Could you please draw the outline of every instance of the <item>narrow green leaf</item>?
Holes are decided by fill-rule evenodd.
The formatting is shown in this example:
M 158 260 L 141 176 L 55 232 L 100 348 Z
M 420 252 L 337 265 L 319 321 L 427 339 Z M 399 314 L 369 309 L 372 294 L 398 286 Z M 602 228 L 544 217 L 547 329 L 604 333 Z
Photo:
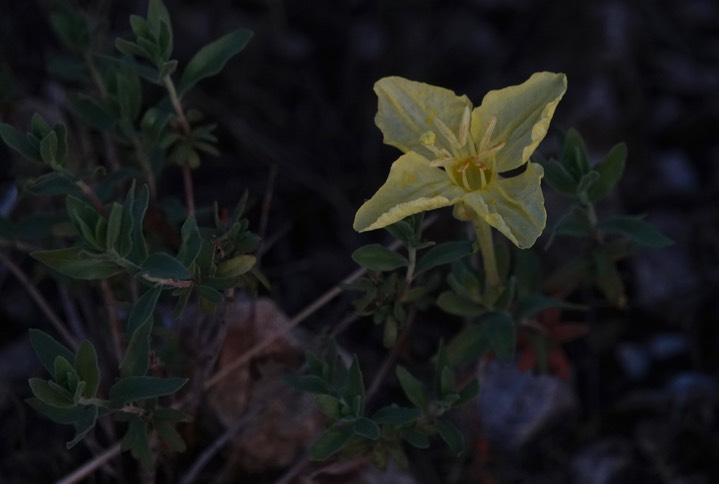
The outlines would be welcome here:
M 315 375 L 307 375 L 297 376 L 288 374 L 284 376 L 285 382 L 303 391 L 320 394 L 329 394 L 330 392 L 329 386 L 325 380 Z
M 348 402 L 358 397 L 360 409 L 356 409 L 356 417 L 359 417 L 363 413 L 364 387 L 363 377 L 357 355 L 354 355 L 353 361 L 349 369 L 346 382 L 343 391 L 342 395 Z
M 123 268 L 108 260 L 97 258 L 92 258 L 89 253 L 78 247 L 32 252 L 29 254 L 37 260 L 54 270 L 66 276 L 77 279 L 88 280 L 106 279 L 123 271 Z
M 321 436 L 319 440 L 314 443 L 311 448 L 309 454 L 310 459 L 314 461 L 324 461 L 341 450 L 349 441 L 354 433 L 352 425 L 345 425 L 343 426 L 336 426 L 331 428 Z
M 477 359 L 484 351 L 490 347 L 490 343 L 485 326 L 480 324 L 473 324 L 468 326 L 455 336 L 447 345 L 446 350 L 449 364 L 454 366 L 468 363 Z
M 194 262 L 198 255 L 202 244 L 202 238 L 194 216 L 189 216 L 183 224 L 181 231 L 181 236 L 182 240 L 177 257 L 186 267 L 190 267 Z
M 178 391 L 188 380 L 184 378 L 163 378 L 144 376 L 133 376 L 124 378 L 118 381 L 109 391 L 110 407 L 115 409 L 120 408 L 126 404 L 132 402 L 172 394 Z
M 509 313 L 503 311 L 499 312 L 494 311 L 488 313 L 481 318 L 480 323 L 486 327 L 487 334 L 493 350 L 501 361 L 508 362 L 512 360 L 514 356 L 516 344 L 516 330 L 513 319 Z
M 465 257 L 469 255 L 473 252 L 473 243 L 470 241 L 459 241 L 457 242 L 451 242 L 443 243 L 429 249 L 417 263 L 415 273 L 417 274 L 438 266 L 450 263 L 454 261 Z
M 354 434 L 374 441 L 378 440 L 380 436 L 380 427 L 373 421 L 365 417 L 361 417 L 353 423 L 353 430 Z
M 644 220 L 643 217 L 631 216 L 615 216 L 606 219 L 600 222 L 599 227 L 604 233 L 625 236 L 638 245 L 643 246 L 657 248 L 665 247 L 673 244 L 672 240 L 665 236 L 653 226 Z
M 169 36 L 170 52 L 166 53 L 165 59 L 169 57 L 171 50 L 172 40 L 171 21 L 168 10 L 161 0 L 150 0 L 147 13 L 147 21 L 150 31 L 155 38 L 159 38 L 162 31 L 162 25 L 164 24 Z
M 72 399 L 69 395 L 59 391 L 47 381 L 39 378 L 30 378 L 28 381 L 29 385 L 34 396 L 47 405 L 58 408 L 69 408 L 74 406 Z
M 54 369 L 53 373 L 55 382 L 63 388 L 71 392 L 73 392 L 78 381 L 77 374 L 73 365 L 70 361 L 62 356 L 58 355 L 54 361 Z M 74 361 L 73 357 L 72 361 Z
M 171 448 L 174 452 L 184 452 L 186 449 L 186 445 L 182 437 L 172 424 L 168 422 L 153 420 L 153 427 L 159 438 Z
M 38 140 L 42 139 L 48 135 L 51 130 L 50 126 L 40 114 L 36 112 L 32 115 L 31 122 L 31 132 Z
M 2 139 L 9 147 L 17 152 L 24 157 L 33 161 L 42 162 L 41 158 L 38 152 L 26 138 L 19 135 L 15 129 L 11 125 L 4 123 L 0 123 L 0 136 Z
M 605 249 L 596 249 L 592 254 L 594 266 L 596 284 L 610 303 L 619 308 L 623 308 L 626 304 L 626 299 L 624 282 L 614 262 Z
M 179 84 L 178 91 L 179 95 L 182 96 L 199 81 L 205 78 L 219 73 L 228 61 L 245 47 L 253 35 L 251 31 L 243 29 L 238 29 L 216 40 L 205 46 L 190 60 L 183 73 Z
M 217 268 L 216 276 L 222 278 L 235 278 L 248 272 L 253 268 L 256 263 L 256 257 L 252 255 L 240 255 L 234 257 L 219 264 Z
M 562 164 L 555 160 L 550 160 L 542 164 L 544 171 L 544 180 L 555 190 L 567 196 L 574 197 L 577 191 L 577 182 Z
M 66 163 L 68 147 L 67 142 L 67 129 L 65 124 L 61 123 L 56 123 L 53 129 L 56 134 L 58 142 L 55 158 L 56 162 L 61 166 L 65 166 Z
M 33 180 L 28 181 L 22 185 L 23 190 L 34 195 L 43 196 L 68 195 L 80 195 L 82 192 L 72 179 L 62 172 L 49 172 Z
M 151 333 L 153 325 L 153 319 L 151 316 L 133 332 L 124 356 L 119 367 L 121 377 L 145 376 L 149 367 L 149 362 L 151 337 Z
M 157 252 L 148 256 L 142 264 L 140 270 L 143 273 L 154 279 L 163 280 L 163 279 L 184 280 L 190 279 L 191 275 L 187 268 L 180 261 L 166 253 L 162 252 Z
M 390 406 L 381 408 L 372 415 L 372 419 L 379 424 L 398 425 L 403 425 L 411 423 L 421 417 L 421 412 L 419 408 L 414 407 L 412 408 L 394 406 Z
M 374 271 L 391 271 L 399 268 L 408 266 L 409 262 L 407 258 L 379 244 L 372 244 L 361 247 L 352 253 L 352 258 L 356 263 L 369 270 Z
M 408 428 L 402 430 L 402 438 L 408 443 L 414 447 L 420 449 L 428 449 L 430 445 L 429 439 L 427 435 L 419 431 L 415 428 Z
M 409 401 L 421 410 L 426 411 L 428 404 L 428 399 L 427 392 L 423 384 L 403 367 L 398 365 L 396 369 L 396 374 L 402 388 Z
M 156 285 L 146 291 L 138 300 L 133 307 L 127 321 L 127 334 L 129 338 L 132 338 L 134 332 L 151 319 L 160 294 L 162 290 L 162 286 Z
M 54 362 L 56 357 L 61 356 L 71 361 L 76 357 L 72 351 L 48 334 L 40 330 L 34 328 L 29 330 L 29 336 L 31 344 L 41 363 L 46 370 L 50 375 L 54 375 Z
M 101 131 L 109 131 L 113 130 L 115 123 L 114 117 L 108 112 L 107 108 L 87 95 L 80 93 L 71 93 L 69 96 L 71 107 L 83 122 Z
M 89 341 L 85 340 L 79 345 L 74 362 L 74 366 L 80 379 L 85 382 L 83 397 L 87 398 L 91 398 L 95 397 L 100 381 L 100 371 L 96 351 L 93 345 Z
M 29 406 L 42 415 L 59 424 L 73 424 L 79 420 L 83 415 L 85 406 L 75 406 L 67 408 L 61 408 L 46 404 L 37 398 L 29 398 L 25 400 Z
M 113 250 L 117 251 L 117 241 L 122 229 L 123 207 L 115 201 L 112 206 L 108 220 L 107 232 L 106 233 L 106 246 L 108 250 Z
M 436 302 L 438 307 L 449 314 L 460 316 L 471 317 L 479 316 L 485 312 L 485 309 L 479 303 L 469 300 L 450 291 L 446 291 L 441 293 Z
M 603 198 L 611 192 L 621 178 L 625 169 L 627 153 L 627 147 L 623 142 L 614 146 L 602 161 L 595 165 L 593 169 L 599 173 L 599 178 L 589 189 L 587 193 L 588 197 L 591 202 L 597 201 Z
M 86 405 L 81 407 L 82 411 L 81 415 L 75 423 L 75 434 L 72 440 L 66 444 L 67 449 L 72 448 L 94 428 L 98 415 L 98 407 L 94 405 Z
M 323 414 L 329 418 L 333 419 L 337 419 L 341 418 L 340 406 L 340 401 L 335 397 L 331 395 L 325 394 L 314 394 L 313 398 L 318 408 Z
M 464 452 L 464 440 L 459 430 L 448 422 L 441 420 L 436 421 L 437 430 L 454 455 L 459 457 Z
M 588 191 L 599 178 L 599 173 L 593 170 L 591 170 L 583 175 L 579 181 L 577 188 L 577 198 L 583 203 L 588 203 Z
M 150 447 L 149 437 L 147 423 L 143 421 L 139 416 L 132 415 L 128 422 L 129 425 L 128 430 L 121 442 L 121 449 L 124 451 L 130 450 L 134 458 L 141 462 L 146 469 L 152 469 L 154 466 L 154 456 Z
M 195 286 L 198 295 L 210 302 L 214 304 L 218 304 L 224 300 L 223 294 L 212 287 L 206 285 L 200 284 Z
M 589 162 L 585 145 L 579 133 L 574 129 L 570 129 L 566 134 L 562 156 L 562 163 L 578 182 L 591 168 Z
M 40 151 L 41 157 L 44 162 L 50 166 L 55 166 L 56 160 L 56 156 L 58 145 L 58 139 L 56 134 L 54 131 L 50 131 L 46 136 L 41 139 L 40 146 Z
M 476 379 L 472 379 L 469 383 L 462 388 L 459 393 L 459 398 L 453 403 L 452 407 L 459 406 L 469 402 L 479 394 L 480 388 L 480 384 Z

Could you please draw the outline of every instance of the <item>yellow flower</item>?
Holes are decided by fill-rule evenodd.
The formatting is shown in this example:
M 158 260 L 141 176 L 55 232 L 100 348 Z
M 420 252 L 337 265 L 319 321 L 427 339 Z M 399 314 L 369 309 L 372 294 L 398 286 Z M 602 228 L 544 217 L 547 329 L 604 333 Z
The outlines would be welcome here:
M 528 160 L 545 136 L 556 107 L 566 90 L 566 75 L 544 72 L 534 74 L 524 83 L 487 93 L 479 107 L 472 110 L 472 104 L 466 96 L 458 96 L 450 90 L 398 77 L 383 78 L 374 85 L 379 101 L 376 124 L 383 133 L 385 143 L 395 146 L 406 153 L 393 163 L 387 181 L 358 211 L 354 223 L 354 229 L 361 232 L 385 227 L 415 213 L 454 205 L 454 216 L 462 220 L 484 221 L 501 232 L 520 248 L 531 247 L 546 226 L 546 214 L 540 183 L 544 172 L 541 166 Z M 523 167 L 523 171 L 516 175 L 503 173 Z

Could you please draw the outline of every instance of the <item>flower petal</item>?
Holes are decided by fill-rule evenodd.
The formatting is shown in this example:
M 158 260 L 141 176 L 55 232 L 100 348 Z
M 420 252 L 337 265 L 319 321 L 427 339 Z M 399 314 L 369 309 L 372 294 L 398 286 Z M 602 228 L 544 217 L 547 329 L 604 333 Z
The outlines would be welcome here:
M 539 72 L 534 74 L 522 84 L 488 92 L 485 96 L 480 106 L 473 111 L 471 121 L 471 131 L 474 141 L 478 143 L 482 138 L 493 117 L 498 120 L 489 142 L 489 146 L 504 141 L 506 145 L 496 153 L 497 168 L 502 172 L 514 169 L 526 163 L 545 136 L 557 105 L 566 91 L 567 82 L 565 74 L 560 73 Z
M 480 217 L 507 237 L 516 245 L 521 248 L 530 248 L 542 232 L 546 224 L 546 213 L 541 186 L 541 179 L 543 175 L 543 169 L 539 164 L 530 162 L 524 172 L 517 176 L 509 178 L 499 178 L 484 190 L 467 193 L 462 200 L 466 208 L 473 210 Z
M 362 232 L 382 228 L 413 214 L 446 206 L 453 205 L 465 192 L 460 188 L 453 185 L 444 171 L 437 168 L 430 167 L 428 160 L 413 151 L 402 156 L 392 164 L 387 181 L 379 189 L 372 198 L 363 204 L 357 212 L 353 226 L 358 232 Z
M 433 156 L 432 152 L 420 143 L 420 137 L 428 131 L 434 132 L 436 148 L 445 149 L 451 152 L 449 144 L 436 125 L 436 120 L 440 119 L 454 135 L 458 135 L 465 108 L 473 108 L 467 96 L 458 96 L 451 90 L 397 77 L 387 77 L 381 79 L 375 84 L 374 89 L 378 97 L 378 112 L 375 119 L 376 124 L 383 133 L 385 143 L 396 147 L 405 152 L 413 151 L 426 156 Z

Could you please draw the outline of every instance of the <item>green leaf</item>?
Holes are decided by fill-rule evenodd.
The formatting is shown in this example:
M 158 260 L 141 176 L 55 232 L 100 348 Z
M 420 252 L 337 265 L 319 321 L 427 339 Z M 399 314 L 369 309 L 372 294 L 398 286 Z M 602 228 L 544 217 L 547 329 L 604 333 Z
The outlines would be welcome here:
M 141 264 L 147 257 L 147 250 L 143 230 L 143 222 L 149 201 L 149 190 L 146 184 L 142 187 L 139 194 L 135 197 L 134 192 L 134 181 L 129 191 L 124 205 L 127 206 L 130 198 L 132 195 L 133 202 L 131 208 L 132 226 L 132 246 L 127 258 L 135 264 Z
M 438 307 L 449 314 L 460 316 L 471 317 L 479 316 L 485 312 L 485 309 L 479 304 L 456 294 L 450 291 L 446 291 L 441 293 L 436 302 Z
M 31 122 L 31 132 L 34 137 L 39 140 L 45 137 L 51 130 L 50 126 L 40 114 L 36 112 L 32 115 Z
M 477 359 L 486 349 L 490 347 L 490 343 L 485 326 L 480 324 L 473 324 L 468 326 L 458 333 L 447 345 L 446 350 L 448 362 L 451 366 L 455 366 L 468 363 Z
M 324 461 L 341 450 L 350 440 L 354 433 L 353 426 L 349 425 L 331 427 L 312 446 L 309 453 L 310 459 L 314 461 Z
M 354 434 L 374 441 L 378 440 L 380 436 L 380 429 L 378 425 L 373 421 L 365 417 L 363 417 L 356 420 L 353 424 L 353 430 Z
M 303 391 L 319 394 L 329 394 L 330 392 L 329 386 L 325 380 L 315 375 L 304 375 L 300 376 L 290 375 L 285 375 L 284 380 L 289 384 Z
M 66 276 L 77 279 L 88 280 L 106 279 L 123 271 L 123 268 L 111 261 L 99 258 L 92 258 L 89 253 L 78 247 L 72 247 L 70 248 L 40 251 L 31 252 L 30 255 L 37 260 L 54 270 Z
M 665 247 L 673 244 L 672 240 L 665 236 L 649 223 L 643 220 L 643 217 L 631 216 L 614 216 L 601 221 L 599 225 L 600 230 L 607 234 L 621 235 L 626 237 L 636 244 L 642 246 L 657 248 Z
M 154 279 L 161 280 L 171 279 L 176 280 L 185 280 L 190 279 L 191 275 L 187 268 L 180 261 L 166 253 L 162 252 L 157 252 L 150 255 L 142 264 L 140 270 L 143 273 Z
M 329 418 L 334 419 L 339 419 L 341 416 L 340 407 L 341 407 L 339 399 L 331 395 L 325 394 L 315 394 L 313 397 L 316 404 L 318 408 L 323 414 Z
M 178 391 L 188 380 L 184 378 L 163 378 L 144 376 L 133 376 L 124 378 L 120 380 L 112 386 L 109 392 L 110 407 L 115 409 L 120 408 L 126 404 L 132 402 L 172 394 Z
M 374 271 L 391 271 L 399 268 L 408 266 L 409 262 L 407 258 L 379 244 L 372 244 L 361 247 L 352 253 L 352 258 L 356 263 L 369 270 Z
M 80 93 L 70 93 L 69 96 L 71 107 L 83 122 L 101 131 L 111 131 L 114 129 L 115 121 L 114 117 L 108 112 L 107 108 L 87 95 Z
M 52 12 L 50 16 L 50 24 L 55 33 L 63 43 L 73 51 L 77 53 L 83 53 L 88 46 L 90 35 L 87 20 L 81 11 L 73 11 L 68 8 L 62 8 Z
M 423 384 L 403 367 L 398 365 L 396 369 L 396 375 L 403 390 L 410 402 L 423 411 L 426 411 L 428 404 L 428 399 L 427 392 Z
M 152 469 L 154 466 L 154 456 L 151 450 L 150 446 L 147 423 L 143 421 L 139 416 L 132 415 L 128 421 L 129 427 L 127 432 L 121 442 L 121 449 L 124 451 L 130 450 L 134 458 L 140 461 L 146 469 Z
M 224 300 L 224 295 L 212 287 L 206 285 L 200 284 L 195 286 L 195 288 L 199 296 L 214 304 L 218 304 Z
M 342 395 L 345 400 L 351 401 L 359 397 L 360 407 L 361 408 L 357 409 L 355 417 L 359 417 L 363 412 L 364 388 L 363 376 L 360 367 L 359 361 L 356 354 L 349 369 Z
M 121 118 L 133 124 L 139 115 L 142 105 L 142 87 L 137 73 L 129 67 L 123 66 L 121 69 L 117 70 L 115 74 L 117 85 L 117 100 L 119 104 Z
M 179 95 L 182 96 L 199 81 L 205 78 L 219 73 L 228 61 L 245 47 L 253 35 L 251 31 L 243 29 L 238 29 L 216 40 L 205 46 L 190 60 L 183 73 L 179 84 L 178 91 Z
M 235 278 L 248 272 L 253 268 L 256 263 L 256 257 L 252 255 L 239 255 L 223 262 L 218 265 L 216 276 L 222 278 Z
M 585 174 L 589 173 L 591 168 L 589 162 L 585 145 L 579 133 L 574 129 L 570 129 L 567 133 L 564 142 L 564 147 L 561 160 L 563 164 L 572 175 L 575 180 L 579 181 Z
M 131 339 L 134 333 L 151 318 L 160 294 L 162 290 L 162 286 L 156 285 L 146 291 L 138 300 L 133 307 L 127 321 L 127 334 Z
M 151 334 L 153 323 L 153 318 L 149 317 L 142 325 L 133 332 L 125 354 L 120 364 L 119 368 L 121 377 L 142 376 L 146 375 L 149 365 Z
M 562 164 L 555 160 L 550 160 L 545 163 L 541 163 L 544 168 L 544 180 L 555 190 L 567 196 L 574 197 L 577 191 L 577 182 Z
M 69 360 L 74 360 L 75 356 L 72 351 L 48 334 L 40 330 L 34 328 L 29 330 L 29 334 L 30 342 L 41 363 L 50 375 L 54 375 L 54 361 L 57 356 L 61 356 Z
M 106 246 L 108 250 L 116 250 L 117 242 L 119 236 L 122 228 L 123 206 L 116 202 L 114 202 L 112 206 L 108 220 L 108 223 L 106 235 Z
M 161 0 L 150 0 L 147 13 L 147 21 L 150 31 L 156 39 L 160 40 L 163 61 L 169 59 L 172 49 L 172 38 L 171 21 L 168 10 Z
M 99 250 L 104 250 L 105 247 L 99 245 L 96 237 L 95 230 L 101 217 L 95 208 L 76 197 L 69 195 L 66 198 L 66 206 L 69 217 L 83 237 L 90 245 Z
M 46 196 L 65 195 L 70 194 L 79 196 L 82 192 L 72 179 L 62 172 L 50 172 L 35 179 L 27 182 L 22 185 L 23 189 L 29 193 L 40 196 Z
M 486 327 L 487 334 L 492 348 L 500 360 L 504 362 L 512 361 L 514 355 L 516 343 L 516 330 L 514 322 L 510 314 L 506 312 L 493 312 L 488 313 L 481 318 L 480 323 Z
M 169 446 L 174 452 L 184 452 L 186 449 L 186 445 L 183 439 L 177 430 L 169 422 L 153 420 L 153 427 L 159 438 Z
M 412 408 L 400 407 L 394 405 L 381 408 L 373 414 L 372 419 L 379 424 L 398 425 L 403 425 L 411 423 L 421 417 L 421 412 L 419 408 L 414 407 Z
M 522 316 L 530 316 L 551 308 L 555 308 L 571 310 L 587 310 L 587 306 L 567 302 L 562 300 L 543 295 L 535 292 L 528 295 L 521 299 L 518 303 L 517 313 Z
M 81 407 L 82 409 L 82 413 L 75 423 L 75 434 L 72 440 L 66 443 L 67 450 L 68 449 L 72 448 L 94 428 L 98 415 L 98 407 L 94 405 L 86 405 Z
M 428 449 L 430 445 L 429 439 L 427 435 L 421 432 L 414 428 L 409 428 L 402 431 L 402 438 L 408 443 L 414 447 L 420 449 Z
M 54 131 L 50 131 L 46 136 L 41 139 L 40 146 L 40 152 L 42 160 L 51 167 L 56 165 L 56 155 L 58 147 L 58 137 Z
M 449 242 L 440 244 L 428 250 L 422 258 L 418 262 L 415 271 L 415 275 L 437 266 L 447 264 L 470 255 L 473 251 L 473 242 L 469 241 L 459 241 L 457 242 Z
M 588 203 L 588 191 L 599 178 L 599 173 L 593 170 L 592 170 L 582 176 L 577 186 L 577 198 L 583 203 Z
M 623 280 L 614 262 L 605 249 L 601 248 L 595 250 L 592 254 L 594 263 L 595 277 L 596 283 L 598 287 L 610 303 L 619 308 L 625 307 L 626 303 L 625 288 Z
M 24 137 L 20 136 L 12 126 L 5 123 L 0 123 L 0 136 L 7 145 L 24 157 L 30 160 L 40 162 L 42 161 L 40 157 L 37 149 L 33 147 L 31 143 Z
M 593 169 L 599 173 L 599 179 L 588 189 L 587 194 L 589 201 L 594 202 L 603 198 L 611 192 L 621 178 L 625 169 L 627 153 L 627 147 L 623 142 L 614 146 L 602 161 L 595 165 Z
M 189 267 L 193 264 L 199 253 L 202 243 L 202 238 L 194 216 L 189 216 L 183 224 L 181 231 L 182 242 L 178 252 L 177 258 L 187 267 Z
M 51 386 L 48 381 L 38 378 L 30 378 L 28 381 L 29 385 L 34 396 L 47 405 L 58 408 L 70 408 L 74 406 L 74 404 L 70 395 L 60 391 L 55 386 Z
M 85 340 L 79 346 L 74 361 L 74 366 L 81 381 L 85 381 L 85 387 L 83 393 L 83 398 L 91 398 L 95 397 L 100 381 L 100 371 L 96 351 L 93 345 L 89 341 Z
M 61 408 L 49 405 L 36 398 L 29 398 L 25 400 L 28 405 L 36 411 L 56 423 L 61 424 L 73 424 L 83 417 L 85 406 L 75 406 L 67 408 Z
M 472 379 L 470 382 L 461 389 L 458 395 L 459 397 L 452 405 L 452 407 L 456 407 L 461 405 L 470 401 L 478 395 L 480 390 L 480 384 L 476 379 Z
M 54 369 L 53 374 L 55 382 L 62 387 L 70 391 L 74 391 L 77 381 L 77 374 L 73 365 L 68 359 L 58 355 L 54 361 Z M 70 374 L 74 375 L 71 382 L 70 378 Z
M 464 440 L 459 430 L 448 422 L 441 420 L 436 421 L 437 430 L 454 455 L 459 456 L 464 452 Z

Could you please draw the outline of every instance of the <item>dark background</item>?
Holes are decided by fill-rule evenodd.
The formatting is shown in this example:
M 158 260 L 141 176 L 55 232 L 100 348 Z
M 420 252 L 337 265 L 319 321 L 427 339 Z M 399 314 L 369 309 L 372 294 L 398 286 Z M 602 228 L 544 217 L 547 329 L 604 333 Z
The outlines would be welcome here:
M 602 212 L 643 214 L 677 243 L 668 249 L 644 250 L 621 267 L 630 291 L 627 311 L 604 310 L 585 318 L 592 326 L 586 339 L 567 348 L 573 371 L 570 385 L 577 400 L 573 422 L 561 430 L 537 435 L 528 446 L 492 456 L 487 466 L 499 482 L 715 482 L 719 477 L 719 443 L 717 437 L 717 370 L 719 366 L 718 293 L 719 223 L 719 4 L 711 0 L 564 1 L 555 0 L 387 1 L 314 0 L 200 1 L 167 0 L 175 31 L 175 57 L 184 62 L 205 43 L 239 26 L 256 32 L 248 47 L 217 77 L 203 81 L 185 101 L 218 122 L 222 158 L 206 158 L 196 177 L 196 200 L 231 207 L 247 188 L 254 203 L 249 215 L 256 228 L 263 199 L 276 169 L 262 268 L 273 283 L 272 295 L 288 314 L 294 314 L 353 270 L 352 249 L 371 241 L 387 242 L 385 233 L 357 234 L 351 228 L 355 210 L 384 180 L 397 151 L 383 144 L 373 120 L 377 105 L 372 83 L 386 75 L 399 75 L 452 89 L 479 104 L 486 91 L 522 82 L 537 70 L 566 72 L 570 85 L 552 123 L 558 129 L 578 128 L 596 162 L 616 143 L 626 141 L 629 151 L 626 174 L 612 198 L 599 207 Z M 0 59 L 16 79 L 14 91 L 2 93 L 2 121 L 25 127 L 32 112 L 65 108 L 58 82 L 45 73 L 45 64 L 63 50 L 47 27 L 47 2 L 5 2 L 0 20 Z M 11 368 L 1 390 L 21 393 L 23 368 L 34 368 L 22 342 L 26 327 L 45 324 L 10 274 L 2 273 L 0 298 L 12 296 L 13 303 L 4 302 L 2 325 L 14 336 L 0 339 L 0 367 Z M 111 4 L 110 30 L 127 37 L 129 13 L 145 13 L 144 1 Z M 8 421 L 22 402 L 5 400 L 1 433 L 22 440 L 22 426 Z M 179 172 L 168 167 L 159 182 L 161 195 L 182 197 Z M 321 327 L 346 314 L 347 305 L 326 308 L 312 324 Z M 6 148 L 0 147 L 6 172 L 1 173 L 6 189 L 18 173 Z M 547 194 L 550 225 L 561 213 L 563 202 Z M 5 469 L 24 468 L 20 465 L 6 457 Z M 551 156 L 554 147 L 551 138 L 543 150 Z M 148 87 L 148 98 L 160 92 Z M 574 243 L 560 238 L 554 245 Z

